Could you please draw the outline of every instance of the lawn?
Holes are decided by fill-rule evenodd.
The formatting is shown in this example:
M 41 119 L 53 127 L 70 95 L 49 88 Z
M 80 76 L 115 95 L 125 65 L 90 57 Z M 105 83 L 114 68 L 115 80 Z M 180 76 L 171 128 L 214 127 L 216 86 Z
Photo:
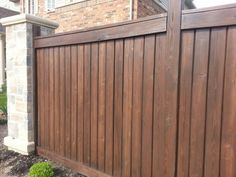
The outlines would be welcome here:
M 7 104 L 7 98 L 6 93 L 0 93 L 0 107 L 8 105 Z

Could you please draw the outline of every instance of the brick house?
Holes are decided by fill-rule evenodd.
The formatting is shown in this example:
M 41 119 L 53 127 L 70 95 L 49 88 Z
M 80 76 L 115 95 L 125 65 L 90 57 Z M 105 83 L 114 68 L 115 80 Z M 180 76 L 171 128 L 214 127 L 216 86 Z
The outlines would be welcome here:
M 167 7 L 168 0 L 1 0 L 0 6 L 17 10 L 23 13 L 28 13 L 55 21 L 59 23 L 59 27 L 56 32 L 62 32 L 80 29 L 95 26 L 131 20 L 143 17 L 161 13 L 165 12 Z M 192 0 L 186 0 L 186 5 L 189 9 L 193 7 Z

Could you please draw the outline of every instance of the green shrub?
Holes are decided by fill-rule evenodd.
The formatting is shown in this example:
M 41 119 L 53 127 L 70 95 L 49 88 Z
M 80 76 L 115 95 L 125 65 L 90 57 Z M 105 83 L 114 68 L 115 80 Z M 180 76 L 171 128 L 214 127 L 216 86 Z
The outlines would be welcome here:
M 7 89 L 6 83 L 5 83 L 1 86 L 2 88 L 2 93 L 6 93 Z
M 7 107 L 6 105 L 5 105 L 0 105 L 0 110 L 5 116 L 7 119 L 7 112 L 8 114 Z
M 53 177 L 54 175 L 54 174 L 53 170 L 52 165 L 47 162 L 41 162 L 39 163 L 34 164 L 30 169 L 29 176 L 30 177 Z

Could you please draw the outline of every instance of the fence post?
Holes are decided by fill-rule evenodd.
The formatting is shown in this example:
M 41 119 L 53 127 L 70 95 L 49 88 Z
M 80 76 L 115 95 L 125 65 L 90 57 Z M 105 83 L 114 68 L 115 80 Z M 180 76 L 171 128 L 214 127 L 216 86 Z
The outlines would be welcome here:
M 166 120 L 168 129 L 165 137 L 166 141 L 165 147 L 166 149 L 165 160 L 166 158 L 166 165 L 164 165 L 163 170 L 166 172 L 164 177 L 175 177 L 177 171 L 176 167 L 177 159 L 177 147 L 178 125 L 178 87 L 179 69 L 180 55 L 181 33 L 181 22 L 183 2 L 185 0 L 169 0 L 168 10 L 167 27 L 167 45 L 168 47 L 167 52 L 166 63 L 170 64 L 165 68 L 165 72 L 164 76 L 166 81 L 165 84 L 166 84 L 164 88 L 166 88 L 165 94 L 165 102 L 166 108 L 163 112 Z
M 6 27 L 6 70 L 7 76 L 8 118 L 8 136 L 4 138 L 4 144 L 11 150 L 24 154 L 28 154 L 35 151 L 35 146 L 35 87 L 34 85 L 35 81 L 34 72 L 35 74 L 34 57 L 33 38 L 37 35 L 43 34 L 44 35 L 54 33 L 54 29 L 58 27 L 56 23 L 37 17 L 30 15 L 22 14 L 14 16 L 1 19 L 2 25 Z

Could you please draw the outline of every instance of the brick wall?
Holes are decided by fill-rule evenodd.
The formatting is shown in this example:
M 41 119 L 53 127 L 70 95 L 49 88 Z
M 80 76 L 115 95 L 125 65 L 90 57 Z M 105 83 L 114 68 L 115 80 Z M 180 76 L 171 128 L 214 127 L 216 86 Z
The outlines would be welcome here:
M 152 0 L 138 0 L 137 7 L 137 18 L 139 18 L 153 15 L 163 13 L 165 12 L 159 5 Z
M 59 23 L 59 28 L 55 32 L 62 32 L 81 29 L 84 28 L 96 26 L 113 23 L 119 22 L 126 21 L 130 19 L 130 7 L 129 0 L 93 0 L 85 1 L 78 3 L 57 8 L 52 12 L 45 12 L 45 6 L 44 1 L 40 0 L 39 3 L 39 12 L 37 15 L 42 17 L 47 18 L 54 20 Z
M 35 15 L 55 21 L 59 23 L 59 27 L 55 32 L 63 32 L 75 30 L 102 25 L 120 22 L 126 21 L 131 19 L 130 15 L 130 0 L 87 0 L 75 3 L 70 5 L 64 6 L 57 8 L 53 11 L 50 12 L 46 11 L 45 4 L 45 0 L 38 0 L 39 4 L 38 7 L 38 13 Z M 153 0 L 133 0 L 133 5 L 132 9 L 133 9 L 132 19 L 135 19 L 160 13 L 164 12 Z M 22 4 L 23 0 L 21 0 Z

